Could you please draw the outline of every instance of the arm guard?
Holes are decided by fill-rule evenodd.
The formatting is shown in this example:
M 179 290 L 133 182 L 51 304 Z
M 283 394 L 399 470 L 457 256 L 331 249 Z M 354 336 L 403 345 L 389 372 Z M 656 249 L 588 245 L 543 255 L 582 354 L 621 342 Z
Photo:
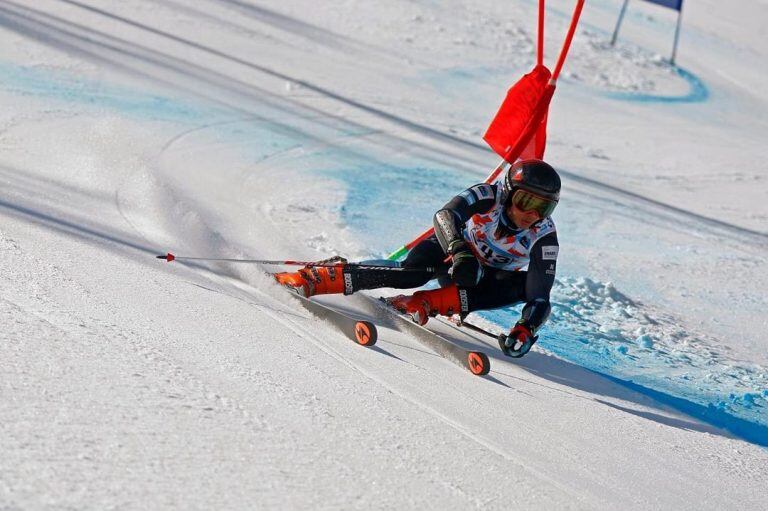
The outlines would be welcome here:
M 464 244 L 464 239 L 457 221 L 455 214 L 450 210 L 446 209 L 442 209 L 435 214 L 433 222 L 437 239 L 445 254 L 453 254 L 455 250 Z
M 433 222 L 437 239 L 446 254 L 451 254 L 464 244 L 463 227 L 469 218 L 478 213 L 485 213 L 495 205 L 497 189 L 495 185 L 483 184 L 478 184 L 466 190 L 452 199 L 440 210 L 435 214 Z

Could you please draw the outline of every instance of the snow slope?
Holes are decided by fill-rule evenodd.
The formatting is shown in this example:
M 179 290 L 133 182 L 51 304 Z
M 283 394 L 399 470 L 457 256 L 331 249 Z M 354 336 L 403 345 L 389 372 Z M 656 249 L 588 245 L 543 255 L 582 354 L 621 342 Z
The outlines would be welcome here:
M 677 69 L 663 63 L 675 17 L 656 6 L 632 6 L 616 49 L 606 45 L 621 2 L 589 1 L 552 108 L 547 158 L 564 174 L 564 198 L 555 216 L 563 245 L 553 317 L 532 354 L 514 364 L 476 338 L 456 337 L 493 354 L 489 378 L 471 377 L 394 330 L 382 327 L 377 347 L 363 350 L 309 315 L 251 266 L 162 264 L 152 256 L 169 250 L 188 255 L 313 258 L 340 253 L 356 259 L 384 255 L 429 224 L 431 214 L 457 191 L 483 178 L 497 161 L 479 139 L 506 89 L 533 61 L 535 2 L 513 2 L 502 10 L 494 2 L 328 2 L 257 3 L 238 0 L 87 0 L 0 1 L 0 305 L 2 313 L 0 504 L 3 508 L 173 507 L 178 508 L 579 508 L 756 509 L 768 506 L 766 306 L 766 168 L 758 159 L 766 133 L 762 29 L 768 13 L 764 2 L 687 3 Z M 573 3 L 549 1 L 547 57 L 559 43 Z M 499 330 L 515 318 L 516 311 L 496 311 L 478 319 Z M 355 309 L 355 298 L 336 302 Z

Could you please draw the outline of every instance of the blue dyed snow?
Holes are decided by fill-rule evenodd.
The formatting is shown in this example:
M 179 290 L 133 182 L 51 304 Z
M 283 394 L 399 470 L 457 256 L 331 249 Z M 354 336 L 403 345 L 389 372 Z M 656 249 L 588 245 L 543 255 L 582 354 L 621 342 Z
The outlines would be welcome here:
M 629 389 L 650 397 L 658 402 L 662 403 L 711 425 L 721 428 L 744 440 L 763 447 L 768 447 L 768 426 L 760 423 L 739 417 L 729 410 L 727 404 L 722 402 L 715 404 L 703 405 L 685 398 L 677 397 L 671 394 L 624 379 L 618 378 L 610 374 L 593 371 L 604 377 Z
M 755 400 L 757 396 L 756 394 L 746 393 L 742 398 L 745 407 L 750 408 L 752 408 L 755 404 Z
M 665 103 L 669 104 L 686 103 L 698 103 L 707 101 L 709 97 L 709 90 L 702 80 L 695 75 L 679 67 L 674 67 L 676 74 L 689 84 L 689 89 L 688 93 L 680 96 L 667 96 L 659 94 L 653 94 L 633 92 L 606 92 L 602 95 L 611 99 L 634 102 L 649 103 Z
M 136 92 L 130 89 L 87 79 L 65 71 L 0 63 L 0 88 L 19 95 L 38 97 L 117 111 L 124 115 L 154 120 L 178 122 L 187 122 L 210 116 L 221 111 L 211 108 L 205 108 L 159 95 Z
M 221 139 L 240 147 L 246 156 L 255 161 L 259 161 L 271 155 L 306 143 L 307 135 L 287 124 L 260 118 L 228 120 L 233 115 L 225 109 L 134 90 L 124 87 L 88 79 L 66 71 L 0 63 L 0 88 L 21 96 L 34 97 L 92 108 L 101 111 L 111 111 L 125 117 L 142 120 L 171 122 L 189 125 L 207 124 L 207 129 L 213 129 Z
M 598 373 L 613 381 L 712 425 L 726 430 L 743 439 L 761 446 L 768 447 L 768 418 L 764 411 L 767 405 L 768 390 L 762 393 L 752 392 L 742 394 L 730 393 L 726 396 L 716 388 L 702 388 L 702 377 L 696 378 L 697 386 L 693 387 L 691 375 L 687 373 L 676 378 L 671 368 L 665 367 L 661 361 L 648 367 L 646 360 L 629 360 L 621 345 L 612 351 L 605 348 L 616 340 L 593 338 L 591 343 L 583 343 L 582 334 L 574 332 L 574 326 L 582 329 L 585 325 L 571 325 L 556 317 L 559 304 L 555 304 L 553 317 L 547 326 L 548 332 L 539 342 L 541 346 L 562 358 Z M 504 312 L 505 320 L 515 317 L 518 313 L 510 310 Z M 487 313 L 489 319 L 502 311 Z M 718 393 L 724 397 L 718 398 Z
M 466 101 L 467 95 L 477 90 L 480 85 L 484 84 L 495 87 L 508 82 L 511 77 L 519 76 L 529 71 L 531 65 L 521 68 L 509 68 L 502 66 L 453 67 L 442 69 L 427 70 L 420 73 L 417 77 L 410 79 L 411 82 L 419 84 L 427 83 L 443 97 L 460 96 Z M 533 54 L 529 63 L 533 64 Z
M 650 349 L 653 347 L 653 341 L 649 335 L 645 334 L 643 334 L 636 339 L 636 343 L 643 348 Z
M 413 236 L 419 235 L 419 231 L 431 226 L 432 215 L 451 197 L 461 191 L 455 184 L 463 181 L 467 175 L 454 169 L 434 167 L 424 162 L 415 162 L 414 167 L 403 167 L 372 159 L 364 162 L 337 154 L 337 161 L 317 171 L 322 175 L 344 182 L 347 186 L 346 202 L 338 209 L 345 224 L 352 228 L 365 244 L 378 255 L 384 255 L 406 242 L 402 237 L 403 226 L 413 226 Z M 338 168 L 340 158 L 342 166 Z
M 670 72 L 675 74 L 687 84 L 689 91 L 680 95 L 671 95 L 648 93 L 632 91 L 596 91 L 592 88 L 580 82 L 575 82 L 579 85 L 583 86 L 600 96 L 615 100 L 642 103 L 659 103 L 666 104 L 699 103 L 706 102 L 710 96 L 709 90 L 705 83 L 696 75 L 680 67 L 670 66 Z M 499 81 L 502 73 L 481 67 L 475 68 L 452 68 L 421 74 L 420 79 L 429 83 L 444 96 L 462 94 L 465 98 L 467 93 L 485 82 Z M 503 76 L 515 76 L 515 71 L 504 71 Z M 571 82 L 566 76 L 560 80 Z

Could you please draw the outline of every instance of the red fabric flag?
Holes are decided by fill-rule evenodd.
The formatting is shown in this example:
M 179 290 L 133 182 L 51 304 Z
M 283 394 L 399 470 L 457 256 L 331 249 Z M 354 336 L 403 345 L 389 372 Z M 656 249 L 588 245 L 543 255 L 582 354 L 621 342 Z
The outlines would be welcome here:
M 548 107 L 556 86 L 550 83 L 551 73 L 544 65 L 537 65 L 531 72 L 525 75 L 510 88 L 504 101 L 485 134 L 484 139 L 497 154 L 510 163 L 514 163 L 518 158 L 543 158 L 546 142 L 546 126 Z

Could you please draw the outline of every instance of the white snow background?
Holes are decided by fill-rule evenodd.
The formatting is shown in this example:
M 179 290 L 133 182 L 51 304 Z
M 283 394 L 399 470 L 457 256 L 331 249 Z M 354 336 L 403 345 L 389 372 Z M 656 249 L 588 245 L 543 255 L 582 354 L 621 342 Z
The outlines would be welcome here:
M 534 65 L 537 3 L 531 0 L 262 2 L 243 0 L 1 0 L 0 22 L 0 509 L 216 508 L 361 509 L 417 508 L 444 509 L 768 509 L 768 229 L 768 172 L 763 153 L 768 134 L 767 44 L 768 2 L 685 1 L 677 68 L 668 64 L 676 13 L 647 3 L 632 1 L 616 47 L 608 44 L 622 1 L 588 0 L 551 107 L 547 158 L 563 175 L 563 198 L 555 214 L 561 246 L 553 314 L 532 353 L 518 361 L 506 359 L 486 340 L 464 338 L 464 342 L 491 353 L 492 373 L 479 379 L 436 356 L 403 334 L 382 326 L 376 348 L 362 349 L 299 307 L 255 267 L 245 265 L 164 263 L 153 257 L 168 251 L 189 256 L 312 259 L 341 254 L 354 259 L 382 257 L 429 226 L 433 212 L 460 190 L 485 178 L 499 160 L 480 139 L 510 85 Z M 546 62 L 552 66 L 575 2 L 547 1 Z M 474 319 L 500 332 L 517 319 L 518 309 L 483 313 Z

